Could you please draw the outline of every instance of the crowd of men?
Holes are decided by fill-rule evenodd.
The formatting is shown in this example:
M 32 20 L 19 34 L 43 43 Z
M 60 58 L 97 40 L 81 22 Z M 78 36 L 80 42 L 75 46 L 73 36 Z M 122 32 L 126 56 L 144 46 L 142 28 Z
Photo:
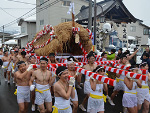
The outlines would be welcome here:
M 52 73 L 51 71 L 47 69 L 48 64 L 58 63 L 58 61 L 55 57 L 55 53 L 50 53 L 48 58 L 42 57 L 39 62 L 40 68 L 33 68 L 33 64 L 37 64 L 36 56 L 25 53 L 24 48 L 15 47 L 9 51 L 2 48 L 0 48 L 0 66 L 3 68 L 5 81 L 10 85 L 10 80 L 12 76 L 13 80 L 13 83 L 15 83 L 17 87 L 17 100 L 19 107 L 19 113 L 27 113 L 28 107 L 31 99 L 32 105 L 32 111 L 35 111 L 35 105 L 38 105 L 39 113 L 77 113 L 77 109 L 79 108 L 84 111 L 87 111 L 87 113 L 104 113 L 105 109 L 104 108 L 104 103 L 107 99 L 112 106 L 116 106 L 113 100 L 120 90 L 124 91 L 122 100 L 122 104 L 124 108 L 124 113 L 138 113 L 142 106 L 143 105 L 142 113 L 148 113 L 149 111 L 150 98 L 148 81 L 140 81 L 142 80 L 131 78 L 130 74 L 124 75 L 119 74 L 115 74 L 116 80 L 117 81 L 112 94 L 108 95 L 109 89 L 107 84 L 100 81 L 96 79 L 92 76 L 84 75 L 80 73 L 75 71 L 75 62 L 79 62 L 79 59 L 76 59 L 72 56 L 68 56 L 67 61 L 67 67 L 63 66 L 59 66 L 56 71 L 56 73 Z M 140 65 L 136 65 L 136 63 L 133 58 L 139 50 L 139 48 L 133 53 L 131 55 L 129 50 L 127 50 L 123 53 L 121 47 L 118 51 L 118 53 L 116 56 L 116 50 L 112 49 L 110 54 L 104 51 L 101 55 L 103 61 L 110 60 L 120 60 L 120 64 L 121 64 L 131 68 L 128 71 L 136 73 L 141 73 L 141 69 L 148 70 L 146 74 L 150 81 L 150 73 L 149 75 L 150 70 L 149 47 L 147 47 L 146 50 L 141 57 L 142 62 Z M 87 56 L 87 60 L 88 60 L 86 65 L 82 66 L 83 69 L 96 73 L 103 76 L 107 76 L 104 67 L 95 64 L 95 53 L 91 51 Z M 86 95 L 82 103 L 78 106 L 78 94 L 76 88 L 83 89 Z M 83 84 L 81 81 L 82 76 L 85 76 L 85 80 Z M 87 110 L 85 106 L 87 102 Z M 103 91 L 105 91 L 106 96 L 105 96 Z

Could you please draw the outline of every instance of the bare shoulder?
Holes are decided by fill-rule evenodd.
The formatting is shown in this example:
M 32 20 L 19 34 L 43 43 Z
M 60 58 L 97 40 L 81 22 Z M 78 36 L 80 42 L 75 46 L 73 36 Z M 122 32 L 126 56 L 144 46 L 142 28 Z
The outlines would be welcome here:
M 40 72 L 40 70 L 38 69 L 32 72 L 34 73 L 31 74 L 36 74 Z
M 16 72 L 15 73 L 15 77 L 18 78 L 18 77 L 21 73 L 18 71 Z
M 47 70 L 47 72 L 50 76 L 52 74 L 51 71 Z
M 59 83 L 57 81 L 54 85 L 54 89 L 59 89 L 60 87 Z

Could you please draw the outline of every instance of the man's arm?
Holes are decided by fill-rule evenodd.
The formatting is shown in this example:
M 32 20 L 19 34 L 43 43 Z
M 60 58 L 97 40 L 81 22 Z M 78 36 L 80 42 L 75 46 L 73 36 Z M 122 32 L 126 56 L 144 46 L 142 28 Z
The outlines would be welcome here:
M 17 79 L 21 79 L 25 77 L 25 75 L 26 77 L 28 73 L 27 69 L 24 73 L 19 73 L 18 70 L 15 74 Z
M 129 90 L 132 90 L 133 84 L 133 80 L 130 79 L 126 77 L 124 79 L 125 86 L 126 85 Z
M 67 93 L 63 88 L 62 89 L 58 83 L 54 85 L 54 91 L 56 92 L 62 97 L 67 100 L 69 100 L 71 95 L 72 90 L 72 86 L 69 86 Z
M 133 54 L 128 57 L 128 60 L 131 60 L 133 56 L 134 57 L 138 51 L 138 48 Z
M 72 87 L 71 96 L 72 99 L 76 98 L 75 97 L 75 91 L 74 87 Z
M 50 71 L 50 76 L 49 85 L 52 86 L 55 81 L 56 77 L 55 73 L 53 77 L 52 78 L 52 73 Z
M 29 83 L 30 87 L 32 85 L 34 80 L 35 80 L 36 76 L 36 72 L 34 72 L 36 71 L 32 72 L 32 75 L 30 80 Z

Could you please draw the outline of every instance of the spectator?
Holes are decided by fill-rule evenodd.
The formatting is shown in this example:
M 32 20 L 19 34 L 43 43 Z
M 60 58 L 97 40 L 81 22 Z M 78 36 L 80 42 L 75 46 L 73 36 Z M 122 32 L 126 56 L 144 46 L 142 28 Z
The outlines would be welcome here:
M 101 61 L 106 61 L 107 59 L 107 53 L 105 52 L 104 51 L 101 55 L 101 57 L 104 59 Z
M 116 56 L 115 54 L 116 50 L 115 49 L 111 49 L 111 54 L 107 54 L 107 60 L 115 60 Z
M 118 56 L 117 54 L 116 60 L 119 60 L 122 54 L 122 49 L 121 47 L 118 51 Z
M 148 67 L 148 72 L 150 72 L 150 63 L 149 54 L 148 53 L 144 53 L 143 56 L 142 60 L 143 58 L 142 62 L 147 62 L 149 69 Z
M 143 55 L 144 53 L 148 53 L 150 57 L 150 52 L 149 54 L 150 50 L 149 52 L 149 46 L 147 46 L 141 57 L 141 60 L 143 60 Z
M 51 63 L 60 63 L 56 60 L 55 56 L 55 53 L 50 53 L 49 56 L 48 62 Z

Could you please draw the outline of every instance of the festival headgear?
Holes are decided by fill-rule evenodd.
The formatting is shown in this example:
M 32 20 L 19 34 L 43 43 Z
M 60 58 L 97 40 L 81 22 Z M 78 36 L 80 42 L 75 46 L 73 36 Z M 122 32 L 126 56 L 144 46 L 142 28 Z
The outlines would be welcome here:
M 56 71 L 56 73 L 58 76 L 62 76 L 60 75 L 66 70 L 68 70 L 67 67 L 63 66 L 59 66 Z
M 17 64 L 18 69 L 20 65 L 23 64 L 27 64 L 23 61 L 19 61 Z
M 95 55 L 93 53 L 89 53 L 87 56 L 87 60 L 88 59 L 93 56 L 95 59 Z
M 146 66 L 147 62 L 144 62 L 140 64 L 139 67 L 140 69 L 143 65 L 143 67 Z
M 48 59 L 44 57 L 43 56 L 40 60 L 40 62 L 42 61 L 46 61 L 44 62 L 48 63 Z
M 74 63 L 74 59 L 75 60 L 73 56 L 69 56 L 71 57 L 67 58 L 67 63 L 69 64 Z
M 104 67 L 100 66 L 98 69 L 97 68 L 95 72 L 97 72 L 101 69 L 104 69 L 105 71 Z

